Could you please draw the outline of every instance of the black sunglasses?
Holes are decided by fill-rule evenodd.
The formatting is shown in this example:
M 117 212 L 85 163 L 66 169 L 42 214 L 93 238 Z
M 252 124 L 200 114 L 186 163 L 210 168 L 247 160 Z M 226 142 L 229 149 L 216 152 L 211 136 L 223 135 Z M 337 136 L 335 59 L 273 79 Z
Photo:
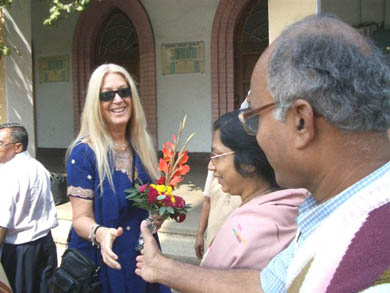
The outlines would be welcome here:
M 117 90 L 113 91 L 105 91 L 100 93 L 100 101 L 105 101 L 105 102 L 113 100 L 116 94 L 117 94 L 122 98 L 132 97 L 131 96 L 131 88 L 129 87 L 125 88 L 121 88 Z

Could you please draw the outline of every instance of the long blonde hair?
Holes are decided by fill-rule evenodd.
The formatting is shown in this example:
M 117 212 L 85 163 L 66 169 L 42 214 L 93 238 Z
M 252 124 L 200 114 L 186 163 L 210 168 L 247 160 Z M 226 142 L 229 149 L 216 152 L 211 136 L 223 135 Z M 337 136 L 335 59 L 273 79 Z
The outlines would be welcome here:
M 102 64 L 92 74 L 89 81 L 85 104 L 81 117 L 81 127 L 78 135 L 68 148 L 66 158 L 68 158 L 74 147 L 84 139 L 87 139 L 89 144 L 95 153 L 99 179 L 99 184 L 101 187 L 105 178 L 108 178 L 110 184 L 113 189 L 112 172 L 109 162 L 109 157 L 112 153 L 113 141 L 105 123 L 101 110 L 99 96 L 104 77 L 109 73 L 117 73 L 121 75 L 131 87 L 132 113 L 126 129 L 126 135 L 133 148 L 137 153 L 141 159 L 142 163 L 152 180 L 158 179 L 159 175 L 156 152 L 154 148 L 152 139 L 146 129 L 147 125 L 145 115 L 139 97 L 135 82 L 127 71 L 121 66 L 114 64 Z

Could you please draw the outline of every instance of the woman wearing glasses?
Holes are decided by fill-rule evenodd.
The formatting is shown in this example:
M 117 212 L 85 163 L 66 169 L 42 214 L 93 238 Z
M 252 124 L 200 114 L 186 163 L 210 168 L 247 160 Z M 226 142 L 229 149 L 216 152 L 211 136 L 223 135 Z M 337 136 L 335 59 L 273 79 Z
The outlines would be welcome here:
M 69 248 L 76 248 L 100 266 L 99 277 L 102 283 L 102 292 L 170 292 L 169 289 L 158 284 L 148 284 L 134 273 L 137 253 L 135 247 L 138 243 L 140 222 L 148 216 L 146 211 L 132 207 L 126 196 L 124 190 L 131 187 L 138 177 L 145 183 L 158 178 L 157 159 L 150 135 L 146 132 L 146 121 L 134 81 L 125 69 L 115 64 L 105 64 L 100 66 L 91 74 L 84 109 L 82 115 L 80 132 L 68 149 L 67 158 L 67 174 L 68 194 L 71 201 L 73 214 L 71 238 L 69 244 Z M 156 219 L 154 224 L 159 227 L 163 224 L 161 219 Z
M 233 211 L 221 227 L 206 253 L 201 264 L 206 267 L 223 268 L 252 268 L 261 269 L 265 267 L 271 259 L 288 245 L 296 234 L 296 226 L 295 219 L 298 213 L 298 208 L 308 193 L 305 189 L 280 189 L 275 181 L 274 172 L 263 152 L 258 146 L 255 136 L 249 135 L 244 129 L 238 117 L 240 111 L 234 111 L 221 116 L 214 124 L 214 133 L 210 169 L 214 171 L 214 175 L 222 186 L 224 192 L 241 196 L 242 203 L 240 207 Z

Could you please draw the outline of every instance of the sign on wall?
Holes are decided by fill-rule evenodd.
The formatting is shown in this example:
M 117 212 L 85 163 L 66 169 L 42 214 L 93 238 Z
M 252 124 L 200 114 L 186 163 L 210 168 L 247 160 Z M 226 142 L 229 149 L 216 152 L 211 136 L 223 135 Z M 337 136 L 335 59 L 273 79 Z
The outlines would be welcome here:
M 52 82 L 60 82 L 69 81 L 69 57 L 66 55 L 62 56 L 39 57 L 39 83 Z
M 194 73 L 204 73 L 204 41 L 195 41 L 193 42 L 172 43 L 166 44 L 161 44 L 162 74 L 171 74 Z

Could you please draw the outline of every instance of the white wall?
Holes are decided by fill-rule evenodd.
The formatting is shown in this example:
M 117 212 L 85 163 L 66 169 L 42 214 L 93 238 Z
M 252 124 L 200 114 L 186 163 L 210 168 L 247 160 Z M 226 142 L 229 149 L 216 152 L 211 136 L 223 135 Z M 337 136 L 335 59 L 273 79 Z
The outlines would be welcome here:
M 311 0 L 268 0 L 269 29 L 269 41 L 270 43 L 274 41 L 286 27 L 305 17 L 309 15 L 315 14 L 317 10 L 317 1 Z
M 219 0 L 199 0 L 195 1 L 171 0 L 158 1 L 152 0 L 143 0 L 141 1 L 150 17 L 155 36 L 157 64 L 157 99 L 158 145 L 160 149 L 163 142 L 167 141 L 172 133 L 176 133 L 180 121 L 187 113 L 187 123 L 184 136 L 196 131 L 196 135 L 189 146 L 189 150 L 195 152 L 209 152 L 211 145 L 211 91 L 210 68 L 210 47 L 211 31 L 214 17 Z M 161 75 L 161 57 L 160 50 L 163 43 L 187 42 L 188 41 L 205 41 L 205 73 L 187 74 Z
M 34 83 L 36 102 L 37 123 L 38 147 L 45 148 L 67 148 L 74 137 L 73 130 L 73 94 L 72 71 L 72 47 L 73 33 L 77 22 L 78 14 L 73 15 L 58 22 L 57 26 L 51 27 L 46 27 L 42 25 L 43 21 L 48 14 L 48 4 L 44 1 L 32 1 L 32 21 L 34 56 L 34 65 L 35 83 Z M 69 81 L 65 82 L 61 82 L 39 83 L 39 74 L 38 70 L 39 64 L 39 57 L 52 56 L 59 56 L 62 55 L 69 55 Z
M 31 0 L 25 0 L 21 1 L 14 1 L 11 7 L 4 11 L 5 19 L 5 27 L 4 36 L 7 44 L 12 48 L 17 48 L 19 52 L 12 51 L 11 55 L 5 58 L 6 62 L 6 84 L 5 82 L 7 97 L 7 116 L 9 122 L 17 122 L 25 126 L 29 134 L 30 141 L 28 150 L 31 155 L 35 156 L 34 110 L 32 80 L 32 67 L 31 44 L 32 35 L 31 28 Z

